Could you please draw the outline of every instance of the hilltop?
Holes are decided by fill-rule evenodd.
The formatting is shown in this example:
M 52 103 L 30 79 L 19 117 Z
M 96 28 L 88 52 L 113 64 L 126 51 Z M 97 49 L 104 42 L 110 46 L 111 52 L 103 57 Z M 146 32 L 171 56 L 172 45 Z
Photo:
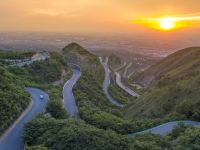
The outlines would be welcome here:
M 63 52 L 66 54 L 72 52 L 76 52 L 81 55 L 91 55 L 95 56 L 87 50 L 85 48 L 78 44 L 73 42 L 73 43 L 68 44 L 68 45 L 63 48 Z
M 86 67 L 84 66 L 88 64 L 88 62 L 92 62 L 95 61 L 96 57 L 96 56 L 91 53 L 83 47 L 76 43 L 70 43 L 70 44 L 64 47 L 62 51 L 68 63 L 71 63 L 79 65 L 81 67 Z
M 154 65 L 140 74 L 135 77 L 136 81 L 146 86 L 147 87 L 142 97 L 137 100 L 137 102 L 129 106 L 127 112 L 126 110 L 126 115 L 130 117 L 142 117 L 140 116 L 154 118 L 169 116 L 168 117 L 185 119 L 188 118 L 192 119 L 199 120 L 200 116 L 199 109 L 200 100 L 199 96 L 200 90 L 200 47 L 190 47 L 192 48 L 187 48 L 170 55 L 158 63 Z

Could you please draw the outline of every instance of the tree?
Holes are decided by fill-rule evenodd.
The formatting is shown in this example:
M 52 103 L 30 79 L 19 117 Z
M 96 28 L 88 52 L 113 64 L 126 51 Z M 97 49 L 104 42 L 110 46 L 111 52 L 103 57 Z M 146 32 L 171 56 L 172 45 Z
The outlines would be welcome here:
M 52 116 L 53 117 L 57 119 L 63 119 L 67 118 L 67 113 L 63 106 L 63 105 L 60 100 L 50 100 L 47 107 L 47 112 L 49 112 Z

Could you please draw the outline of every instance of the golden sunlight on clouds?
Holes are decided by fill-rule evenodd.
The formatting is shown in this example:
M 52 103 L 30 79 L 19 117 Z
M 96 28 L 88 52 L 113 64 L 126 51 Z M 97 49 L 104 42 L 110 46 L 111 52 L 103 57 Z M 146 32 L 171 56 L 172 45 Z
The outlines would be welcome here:
M 156 18 L 142 19 L 133 21 L 134 24 L 144 25 L 143 26 L 152 28 L 157 30 L 168 31 L 183 28 L 185 28 L 197 25 L 198 24 L 199 26 L 200 20 L 200 16 L 184 16 L 182 17 L 166 17 Z
M 48 9 L 35 9 L 31 11 L 30 10 L 30 15 L 43 15 L 52 16 L 56 16 L 65 14 L 65 12 L 64 11 L 60 11 Z
M 0 16 L 1 20 L 0 27 L 0 31 L 45 31 L 68 32 L 129 32 L 131 31 L 136 32 L 140 30 L 144 30 L 148 27 L 159 30 L 169 30 L 186 27 L 198 27 L 200 26 L 198 14 L 181 17 L 175 17 L 176 21 L 171 21 L 171 19 L 158 20 L 161 18 L 167 18 L 159 16 L 175 16 L 173 15 L 180 14 L 176 16 L 183 16 L 182 14 L 195 14 L 200 12 L 200 0 L 170 0 L 166 1 L 160 0 L 108 0 L 44 0 L 0 0 Z M 134 26 L 130 21 L 138 19 L 140 20 L 134 21 Z M 150 16 L 157 16 L 159 17 L 153 18 Z

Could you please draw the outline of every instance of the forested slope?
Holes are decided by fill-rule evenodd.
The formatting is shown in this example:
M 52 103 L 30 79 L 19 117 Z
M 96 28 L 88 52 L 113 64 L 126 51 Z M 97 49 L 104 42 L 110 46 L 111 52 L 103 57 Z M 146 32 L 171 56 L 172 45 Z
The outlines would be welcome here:
M 0 67 L 0 135 L 13 123 L 24 110 L 28 105 L 30 101 L 29 94 L 28 95 L 25 91 L 25 81 L 18 77 L 17 77 L 2 67 Z
M 46 60 L 40 61 L 36 61 L 29 65 L 26 65 L 22 67 L 14 66 L 10 66 L 6 63 L 1 64 L 0 69 L 0 128 L 0 134 L 2 134 L 20 115 L 27 107 L 30 101 L 30 96 L 26 93 L 25 88 L 30 86 L 33 87 L 39 87 L 44 89 L 50 93 L 50 97 L 51 101 L 49 102 L 48 109 L 50 113 L 57 118 L 66 118 L 66 112 L 65 112 L 61 102 L 62 96 L 62 85 L 54 86 L 53 83 L 61 78 L 62 72 L 65 68 L 66 75 L 65 79 L 69 76 L 70 72 L 63 56 L 60 53 L 52 52 L 50 54 L 50 58 Z M 4 51 L 0 51 L 1 56 L 0 57 L 3 61 L 4 59 L 11 60 L 30 59 L 32 55 L 37 52 L 17 51 L 10 51 L 8 52 Z

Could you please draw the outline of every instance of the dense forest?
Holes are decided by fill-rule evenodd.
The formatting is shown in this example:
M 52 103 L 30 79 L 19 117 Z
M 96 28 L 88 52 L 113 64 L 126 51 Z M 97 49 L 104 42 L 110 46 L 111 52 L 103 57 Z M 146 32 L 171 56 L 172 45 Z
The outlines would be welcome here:
M 27 124 L 25 134 L 24 136 L 26 141 L 29 146 L 25 146 L 27 150 L 45 150 L 49 149 L 56 150 L 117 150 L 162 150 L 160 149 L 169 150 L 180 150 L 189 149 L 194 150 L 199 149 L 200 127 L 196 128 L 185 126 L 181 124 L 174 128 L 174 129 L 169 135 L 162 137 L 158 135 L 150 134 L 137 135 L 130 138 L 130 137 L 118 134 L 111 130 L 104 130 L 96 128 L 83 122 L 78 123 L 73 120 L 69 119 L 60 120 L 50 119 L 45 118 L 39 115 L 35 120 Z

